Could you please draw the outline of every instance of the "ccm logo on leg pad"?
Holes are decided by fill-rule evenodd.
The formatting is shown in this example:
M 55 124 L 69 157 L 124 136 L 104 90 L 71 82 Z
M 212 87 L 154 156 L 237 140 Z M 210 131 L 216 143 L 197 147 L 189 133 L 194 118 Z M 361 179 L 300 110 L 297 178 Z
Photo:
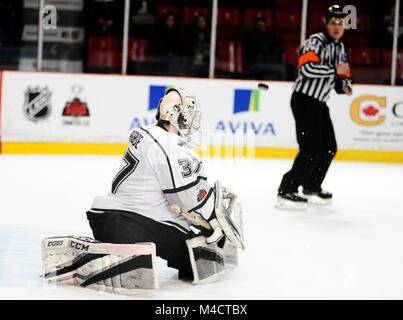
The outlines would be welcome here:
M 89 245 L 86 245 L 82 243 L 73 241 L 70 241 L 70 247 L 74 248 L 79 250 L 88 251 L 89 247 Z

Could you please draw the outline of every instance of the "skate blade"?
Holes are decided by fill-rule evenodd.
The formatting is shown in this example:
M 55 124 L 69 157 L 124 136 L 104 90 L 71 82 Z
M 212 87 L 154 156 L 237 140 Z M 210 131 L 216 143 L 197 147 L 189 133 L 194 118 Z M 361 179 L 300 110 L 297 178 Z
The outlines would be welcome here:
M 275 207 L 282 210 L 291 210 L 302 211 L 307 210 L 307 203 L 301 202 L 296 202 L 278 197 L 276 204 L 275 202 Z
M 314 195 L 303 195 L 304 198 L 307 199 L 309 204 L 322 205 L 328 205 L 332 204 L 332 199 L 323 199 L 318 196 Z

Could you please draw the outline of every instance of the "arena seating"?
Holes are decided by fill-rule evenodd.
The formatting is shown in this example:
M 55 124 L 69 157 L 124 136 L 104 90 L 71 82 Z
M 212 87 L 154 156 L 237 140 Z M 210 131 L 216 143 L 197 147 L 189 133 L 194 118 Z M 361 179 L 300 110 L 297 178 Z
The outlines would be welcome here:
M 226 8 L 218 8 L 217 27 L 216 69 L 218 73 L 231 73 L 238 76 L 244 71 L 241 39 L 245 31 L 253 27 L 254 22 L 257 16 L 266 18 L 269 33 L 279 38 L 284 46 L 284 62 L 297 67 L 300 39 L 301 17 L 301 0 L 271 0 L 266 7 L 252 6 L 243 10 L 230 6 Z M 363 0 L 359 0 L 357 6 L 363 10 L 358 11 L 357 29 L 346 29 L 343 41 L 348 49 L 350 61 L 355 79 L 366 83 L 379 80 L 374 74 L 375 69 L 384 74 L 390 72 L 391 58 L 391 50 L 387 49 L 382 51 L 374 44 L 371 35 L 371 17 L 368 6 Z M 119 40 L 113 37 L 90 37 L 87 64 L 90 69 L 103 66 L 112 70 L 118 70 L 120 66 L 121 50 Z M 182 8 L 178 5 L 168 4 L 155 5 L 156 21 L 166 12 L 171 11 L 175 13 L 184 33 L 188 30 L 187 26 L 193 23 L 195 17 L 199 14 L 205 14 L 210 24 L 211 16 L 211 7 L 201 6 L 201 1 Z M 307 32 L 307 36 L 313 33 L 322 31 L 324 26 L 324 11 L 329 4 L 319 0 L 309 0 L 309 6 Z M 128 61 L 135 64 L 146 63 L 150 57 L 148 53 L 149 39 L 144 37 L 138 38 L 131 37 L 129 41 Z M 403 78 L 402 50 L 399 50 L 398 77 Z
M 118 39 L 113 37 L 105 37 L 98 36 L 89 38 L 89 46 L 87 62 L 87 72 L 100 72 L 111 73 L 120 71 L 121 61 L 121 54 L 118 50 Z
M 243 72 L 242 46 L 241 41 L 229 41 L 223 40 L 221 41 L 217 41 L 216 62 L 216 68 L 222 75 L 229 74 L 239 74 Z

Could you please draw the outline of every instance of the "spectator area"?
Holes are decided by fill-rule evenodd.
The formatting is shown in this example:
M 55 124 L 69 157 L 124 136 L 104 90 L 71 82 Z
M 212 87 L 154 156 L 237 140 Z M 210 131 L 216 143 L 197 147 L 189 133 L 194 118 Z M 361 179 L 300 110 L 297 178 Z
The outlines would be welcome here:
M 293 67 L 297 66 L 300 36 L 301 16 L 301 1 L 293 0 L 286 1 L 274 0 L 268 1 L 258 1 L 250 6 L 244 2 L 239 6 L 230 1 L 220 1 L 221 6 L 218 10 L 217 23 L 216 76 L 243 78 L 248 77 L 245 73 L 246 66 L 242 53 L 242 37 L 246 31 L 252 28 L 256 17 L 260 16 L 266 19 L 269 33 L 281 40 L 284 47 L 283 61 Z M 348 48 L 350 62 L 353 68 L 353 81 L 363 83 L 381 83 L 389 77 L 390 70 L 384 71 L 391 66 L 391 49 L 380 46 L 374 39 L 374 35 L 371 28 L 372 18 L 371 6 L 365 1 L 358 1 L 355 5 L 360 7 L 358 14 L 357 29 L 345 31 L 343 41 Z M 105 67 L 104 72 L 118 72 L 121 64 L 121 50 L 120 39 L 103 38 L 98 36 L 88 39 L 89 43 L 87 62 L 87 70 L 96 72 L 99 68 Z M 157 1 L 151 10 L 156 22 L 168 11 L 175 13 L 182 33 L 186 34 L 195 17 L 199 14 L 205 15 L 211 24 L 211 8 L 207 5 L 208 1 L 177 1 Z M 150 37 L 146 34 L 137 35 L 131 33 L 128 52 L 129 72 L 134 73 L 148 73 L 148 68 L 152 68 L 150 49 Z M 309 0 L 309 8 L 307 30 L 307 36 L 323 30 L 324 12 L 329 4 L 318 0 Z M 398 65 L 397 77 L 402 79 L 402 53 L 400 49 Z M 132 23 L 130 28 L 137 29 L 136 23 Z

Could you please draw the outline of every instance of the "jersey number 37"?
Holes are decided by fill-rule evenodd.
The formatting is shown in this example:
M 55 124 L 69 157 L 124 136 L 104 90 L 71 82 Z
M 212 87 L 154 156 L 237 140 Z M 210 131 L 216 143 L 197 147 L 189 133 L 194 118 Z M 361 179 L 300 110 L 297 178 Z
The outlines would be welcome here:
M 126 163 L 125 164 L 117 174 L 115 178 L 112 183 L 112 188 L 111 192 L 116 195 L 117 190 L 121 184 L 136 168 L 139 162 L 139 160 L 131 153 L 129 148 L 128 148 L 122 160 Z

